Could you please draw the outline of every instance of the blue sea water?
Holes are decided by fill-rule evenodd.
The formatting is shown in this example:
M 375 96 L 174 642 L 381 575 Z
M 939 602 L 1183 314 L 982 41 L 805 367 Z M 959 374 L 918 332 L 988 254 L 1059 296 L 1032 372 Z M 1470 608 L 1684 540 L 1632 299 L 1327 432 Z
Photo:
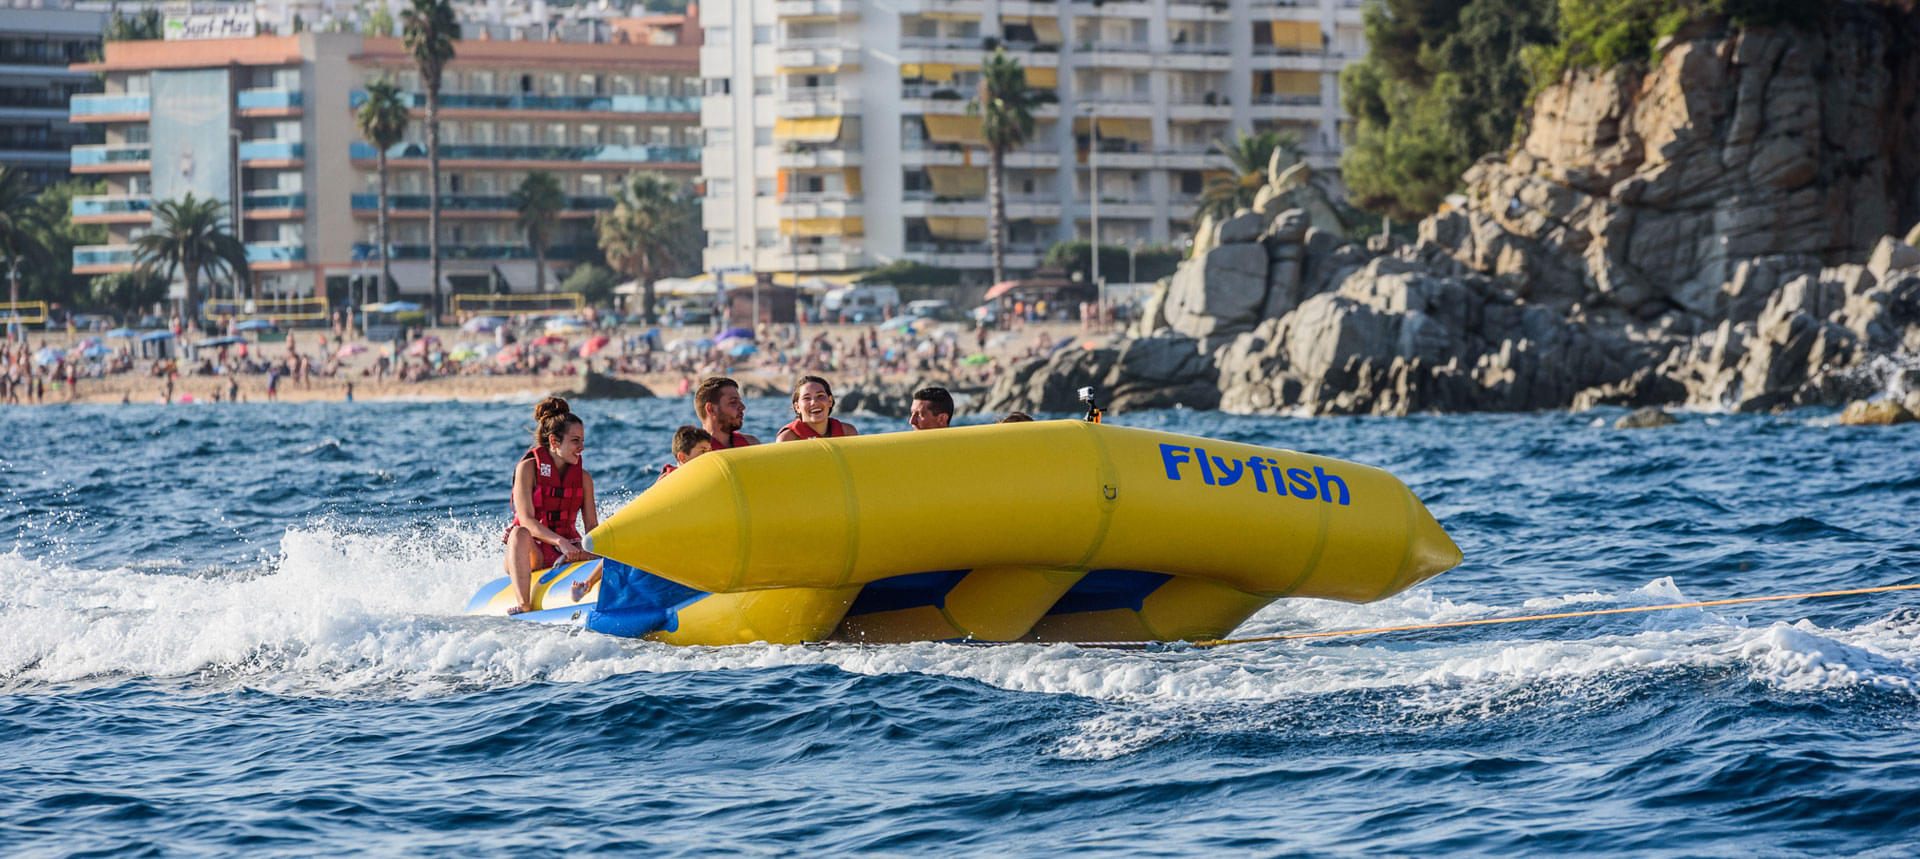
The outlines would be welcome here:
M 524 443 L 529 402 L 63 407 L 0 410 L 0 711 L 0 850 L 10 855 L 838 854 L 1612 853 L 1690 855 L 1914 853 L 1920 826 L 1920 591 L 1154 653 L 1021 644 L 682 648 L 459 613 L 467 596 L 498 572 L 506 473 Z M 1422 496 L 1466 553 L 1463 566 L 1400 596 L 1367 606 L 1288 600 L 1256 614 L 1240 635 L 1394 625 L 1920 582 L 1920 429 L 1835 427 L 1823 411 L 1774 416 L 1688 415 L 1680 426 L 1624 433 L 1607 428 L 1615 413 L 1328 419 L 1240 417 L 1177 410 L 1114 416 L 1114 421 L 1321 453 L 1389 468 Z M 603 507 L 612 509 L 649 485 L 686 400 L 581 403 Z M 771 431 L 784 403 L 752 401 L 748 428 Z M 897 422 L 865 415 L 867 432 Z

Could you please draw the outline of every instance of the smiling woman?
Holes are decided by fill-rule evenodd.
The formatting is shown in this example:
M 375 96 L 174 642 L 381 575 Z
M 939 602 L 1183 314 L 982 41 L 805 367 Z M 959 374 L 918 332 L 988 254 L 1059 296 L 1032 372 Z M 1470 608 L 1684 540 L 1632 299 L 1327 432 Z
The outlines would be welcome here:
M 792 395 L 792 406 L 796 418 L 780 430 L 776 437 L 776 442 L 821 438 L 833 438 L 859 435 L 857 429 L 852 425 L 831 417 L 834 399 L 829 383 L 823 377 L 808 375 L 797 380 Z

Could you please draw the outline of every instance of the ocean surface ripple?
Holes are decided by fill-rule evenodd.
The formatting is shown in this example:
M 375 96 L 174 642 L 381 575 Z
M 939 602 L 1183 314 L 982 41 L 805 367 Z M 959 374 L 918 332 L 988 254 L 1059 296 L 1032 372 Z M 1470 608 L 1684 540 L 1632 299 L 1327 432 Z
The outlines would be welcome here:
M 681 648 L 459 614 L 472 589 L 498 573 L 507 471 L 527 438 L 527 402 L 78 407 L 0 410 L 0 562 L 1 833 L 9 854 L 443 855 L 448 854 L 1043 854 L 1073 850 L 1135 855 L 1464 852 L 1677 855 L 1906 853 L 1920 824 L 1920 594 L 1896 593 L 1234 646 L 1211 650 L 949 645 Z M 1814 411 L 1772 416 L 1691 415 L 1679 426 L 1625 433 L 1607 428 L 1615 413 L 1288 420 L 1175 410 L 1114 416 L 1121 423 L 1304 450 L 1380 466 L 1405 479 L 1456 537 L 1467 562 L 1424 586 L 1369 606 L 1283 600 L 1238 630 L 1244 637 L 1920 582 L 1920 445 L 1910 428 L 1843 428 Z M 603 508 L 612 510 L 652 483 L 684 399 L 580 404 Z M 754 400 L 748 428 L 770 429 L 785 403 Z M 894 423 L 868 414 L 854 418 L 869 433 Z

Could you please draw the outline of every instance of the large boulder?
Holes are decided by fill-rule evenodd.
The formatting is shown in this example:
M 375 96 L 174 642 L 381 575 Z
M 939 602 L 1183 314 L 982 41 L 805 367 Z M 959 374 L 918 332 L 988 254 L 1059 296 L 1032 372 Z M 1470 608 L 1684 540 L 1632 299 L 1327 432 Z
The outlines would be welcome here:
M 1169 327 L 1179 334 L 1195 338 L 1229 335 L 1251 329 L 1262 318 L 1267 292 L 1268 253 L 1261 244 L 1250 242 L 1224 244 L 1204 254 L 1181 263 L 1172 279 L 1163 308 Z

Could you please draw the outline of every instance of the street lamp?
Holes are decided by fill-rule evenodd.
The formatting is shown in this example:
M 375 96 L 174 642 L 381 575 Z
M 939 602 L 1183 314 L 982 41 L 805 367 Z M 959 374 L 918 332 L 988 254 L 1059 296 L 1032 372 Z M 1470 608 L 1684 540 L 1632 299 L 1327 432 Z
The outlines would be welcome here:
M 243 171 L 241 165 L 242 132 L 238 129 L 228 128 L 228 135 L 232 144 L 231 217 L 235 230 L 235 237 L 241 245 L 244 257 L 246 249 L 244 229 L 243 190 Z M 233 298 L 236 312 L 242 301 L 240 293 L 241 287 L 239 273 L 234 271 Z

